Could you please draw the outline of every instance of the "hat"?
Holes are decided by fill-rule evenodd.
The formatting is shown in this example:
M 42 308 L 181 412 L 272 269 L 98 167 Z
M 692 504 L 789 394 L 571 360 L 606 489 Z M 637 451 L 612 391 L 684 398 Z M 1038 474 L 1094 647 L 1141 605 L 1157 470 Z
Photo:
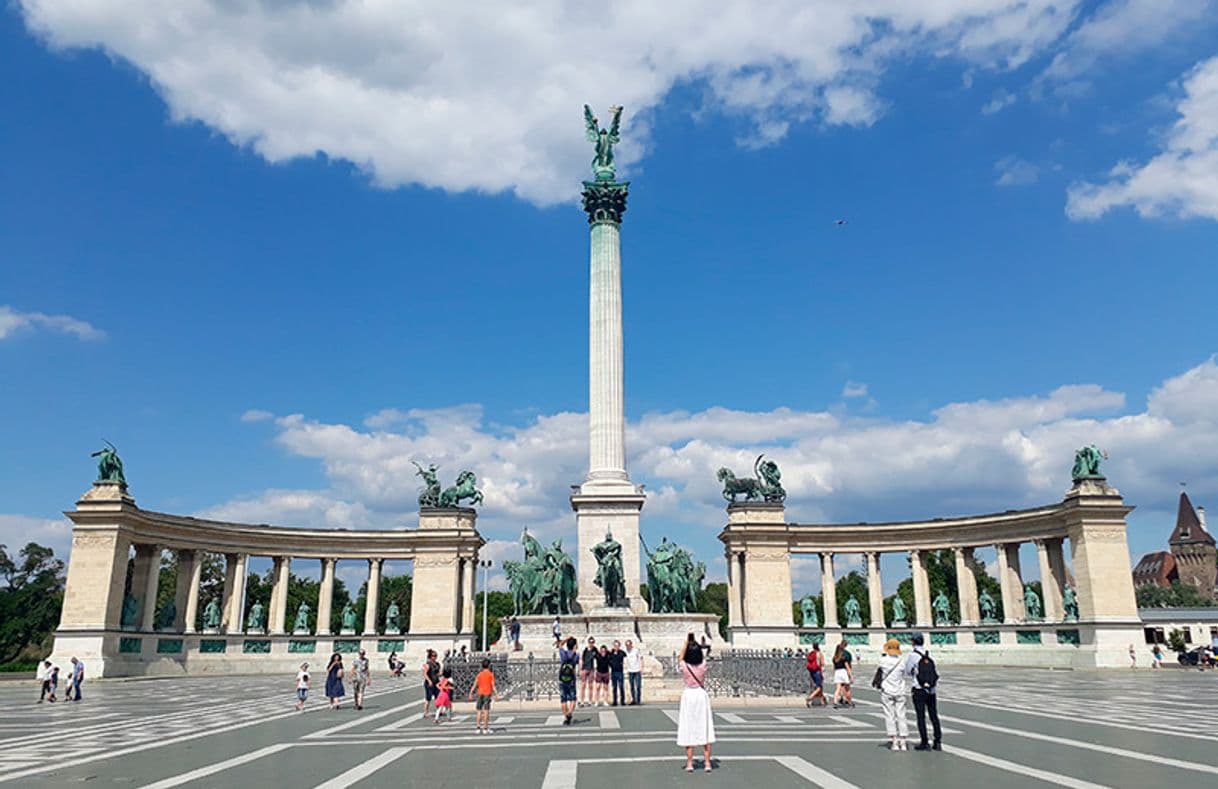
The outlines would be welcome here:
M 899 642 L 894 638 L 890 638 L 885 643 L 883 647 L 884 652 L 890 655 L 897 656 L 901 654 L 901 647 Z

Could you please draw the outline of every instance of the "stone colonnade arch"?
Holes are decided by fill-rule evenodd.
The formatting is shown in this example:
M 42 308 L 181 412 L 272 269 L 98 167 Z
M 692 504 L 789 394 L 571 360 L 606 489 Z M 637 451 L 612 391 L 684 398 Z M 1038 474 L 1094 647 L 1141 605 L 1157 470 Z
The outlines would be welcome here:
M 365 648 L 371 658 L 392 651 L 413 656 L 428 648 L 446 650 L 474 646 L 475 571 L 483 539 L 476 530 L 476 512 L 468 508 L 422 508 L 418 528 L 387 530 L 305 529 L 207 520 L 140 509 L 120 483 L 97 482 L 66 515 L 74 522 L 73 541 L 60 624 L 56 631 L 53 658 L 63 665 L 72 655 L 87 661 L 92 676 L 126 676 L 147 674 L 288 672 L 302 661 L 322 662 L 331 651 L 350 652 Z M 367 563 L 367 606 L 361 632 L 330 632 L 336 566 L 341 560 Z M 409 625 L 404 634 L 379 619 L 377 602 L 383 563 L 395 560 L 412 560 L 414 571 Z M 293 560 L 321 562 L 316 632 L 294 632 L 287 607 L 287 593 Z M 225 555 L 225 573 L 217 626 L 197 631 L 195 625 L 200 609 L 201 558 L 204 552 Z M 270 557 L 273 563 L 271 602 L 262 627 L 246 627 L 245 589 L 251 557 Z M 155 611 L 162 551 L 174 551 L 178 558 L 177 586 L 173 598 L 177 613 L 171 626 L 157 627 Z M 130 600 L 125 599 L 127 562 L 133 547 L 135 558 Z
M 729 638 L 735 647 L 788 647 L 813 641 L 833 643 L 840 637 L 864 651 L 876 652 L 889 636 L 906 642 L 913 631 L 926 632 L 941 655 L 950 662 L 1085 666 L 1126 666 L 1128 645 L 1139 643 L 1141 629 L 1130 572 L 1125 517 L 1130 511 L 1117 490 L 1099 479 L 1080 480 L 1060 502 L 1048 506 L 985 515 L 906 522 L 809 525 L 786 523 L 783 505 L 745 502 L 728 505 L 728 523 L 719 536 L 725 547 L 729 589 Z M 853 628 L 838 622 L 832 557 L 845 552 L 866 555 L 869 580 L 870 621 Z M 818 628 L 797 628 L 791 615 L 792 593 L 790 559 L 793 554 L 817 554 L 821 557 L 825 619 Z M 909 628 L 895 628 L 884 622 L 879 558 L 882 553 L 900 553 L 910 556 L 915 603 Z M 933 623 L 931 598 L 925 565 L 927 551 L 953 550 L 958 581 L 960 623 Z M 973 549 L 996 546 L 1003 607 L 1003 620 L 983 623 L 971 563 Z M 1023 608 L 1024 589 L 1019 560 L 1019 545 L 1029 542 L 1036 544 L 1044 598 L 1043 616 L 1029 619 Z M 1064 544 L 1068 539 L 1078 616 L 1068 616 L 1063 604 L 1067 578 Z

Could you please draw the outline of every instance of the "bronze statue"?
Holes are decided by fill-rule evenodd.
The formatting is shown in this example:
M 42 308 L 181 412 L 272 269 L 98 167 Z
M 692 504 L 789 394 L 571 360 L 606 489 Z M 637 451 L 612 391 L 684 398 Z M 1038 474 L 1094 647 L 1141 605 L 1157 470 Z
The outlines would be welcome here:
M 446 489 L 439 494 L 439 507 L 458 507 L 462 499 L 470 499 L 470 504 L 481 504 L 483 500 L 483 494 L 475 486 L 476 480 L 474 472 L 464 470 L 458 474 L 455 485 Z
M 594 143 L 595 153 L 591 166 L 596 179 L 612 181 L 615 176 L 615 166 L 613 146 L 620 142 L 620 119 L 623 108 L 619 106 L 611 106 L 611 123 L 608 129 L 601 128 L 589 105 L 585 104 L 584 109 L 587 140 Z
M 418 503 L 420 507 L 439 507 L 441 487 L 437 477 L 437 466 L 431 463 L 426 470 L 414 460 L 410 461 L 417 467 L 416 475 L 422 477 L 425 486 L 418 496 Z
M 1091 444 L 1076 450 L 1074 464 L 1072 470 L 1072 478 L 1073 482 L 1089 479 L 1101 480 L 1105 478 L 1100 470 L 1100 462 L 1107 459 L 1107 454 L 1098 449 L 1095 445 Z
M 625 606 L 626 596 L 622 558 L 622 546 L 613 538 L 611 531 L 607 530 L 605 540 L 590 549 L 598 563 L 598 571 L 593 582 L 604 590 L 606 607 Z
M 668 541 L 665 536 L 654 552 L 650 551 L 640 535 L 640 540 L 647 558 L 648 593 L 651 613 L 684 613 L 695 609 L 707 568 L 702 562 L 695 562 L 692 555 L 688 550 Z
M 98 457 L 98 482 L 115 482 L 125 486 L 126 482 L 122 462 L 118 455 L 115 447 L 109 441 L 105 441 L 106 446 L 101 450 L 91 453 L 91 457 Z

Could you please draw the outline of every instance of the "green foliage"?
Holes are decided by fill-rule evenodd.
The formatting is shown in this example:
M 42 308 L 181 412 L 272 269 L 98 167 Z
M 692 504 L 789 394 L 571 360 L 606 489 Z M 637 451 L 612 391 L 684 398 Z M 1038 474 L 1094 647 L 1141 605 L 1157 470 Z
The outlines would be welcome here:
M 1178 629 L 1172 629 L 1168 635 L 1167 642 L 1170 649 L 1178 653 L 1186 650 L 1187 646 L 1185 641 L 1183 632 Z
M 501 618 L 512 615 L 514 608 L 512 596 L 509 592 L 491 591 L 487 596 L 487 634 L 486 643 L 488 647 L 499 640 L 502 635 L 502 627 Z M 481 650 L 483 629 L 483 617 L 482 612 L 484 595 L 480 593 L 476 595 L 474 620 L 475 638 L 475 647 Z
M 223 602 L 222 598 L 225 572 L 225 561 L 224 555 L 200 551 L 196 554 L 202 565 L 200 580 L 195 626 L 196 630 L 202 631 L 203 626 L 203 613 L 207 604 L 214 598 L 221 606 Z
M 383 630 L 385 622 L 385 614 L 391 601 L 396 601 L 399 607 L 401 627 L 404 632 L 409 628 L 412 594 L 412 577 L 408 575 L 383 575 L 380 580 L 380 586 L 378 596 L 378 609 L 377 628 Z M 357 615 L 357 630 L 362 628 L 367 605 L 366 599 L 367 585 L 366 580 L 360 587 L 354 604 Z
M 728 614 L 728 586 L 723 582 L 707 583 L 698 598 L 696 612 L 718 614 L 720 619 L 719 626 L 720 636 L 726 638 L 727 634 Z
M 64 563 L 54 557 L 53 549 L 30 542 L 16 556 L 10 557 L 5 546 L 0 545 L 0 576 L 3 576 L 4 586 L 0 588 L 0 663 L 9 663 L 17 660 L 24 653 L 34 649 L 36 657 L 49 651 L 51 634 L 58 623 L 63 598 L 64 578 Z
M 866 626 L 869 622 L 870 610 L 869 606 L 868 583 L 866 576 L 861 572 L 854 570 L 836 581 L 836 588 L 838 620 L 843 627 L 847 622 L 845 611 L 845 604 L 851 596 L 855 597 L 860 607 L 861 622 Z
M 1136 599 L 1138 607 L 1143 608 L 1161 607 L 1165 608 L 1188 607 L 1206 607 L 1214 605 L 1214 600 L 1195 587 L 1177 582 L 1172 582 L 1171 587 L 1143 586 L 1136 589 Z

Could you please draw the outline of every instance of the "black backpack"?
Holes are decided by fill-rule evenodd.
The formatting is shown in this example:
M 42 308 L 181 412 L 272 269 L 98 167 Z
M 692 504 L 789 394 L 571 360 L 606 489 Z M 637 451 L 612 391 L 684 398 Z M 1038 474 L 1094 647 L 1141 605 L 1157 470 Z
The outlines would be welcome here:
M 576 680 L 575 662 L 563 661 L 560 666 L 559 675 L 559 681 L 563 683 L 572 683 Z
M 937 685 L 938 675 L 934 660 L 930 656 L 928 652 L 923 652 L 917 665 L 916 676 L 917 683 L 919 688 L 928 689 L 932 689 Z

